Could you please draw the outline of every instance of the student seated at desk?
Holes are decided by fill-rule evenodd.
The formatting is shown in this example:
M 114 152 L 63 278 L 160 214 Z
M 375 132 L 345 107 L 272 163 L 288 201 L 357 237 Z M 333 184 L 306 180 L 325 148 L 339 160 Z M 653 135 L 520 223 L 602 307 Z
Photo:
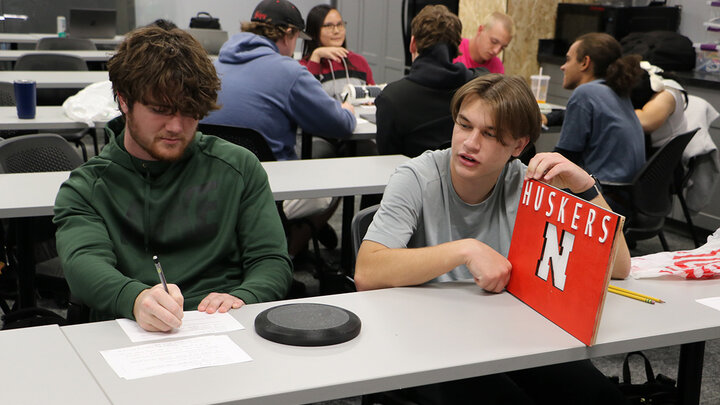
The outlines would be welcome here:
M 337 9 L 329 5 L 322 4 L 314 7 L 307 14 L 307 32 L 311 38 L 304 41 L 302 58 L 299 63 L 306 67 L 321 83 L 326 92 L 331 96 L 341 101 L 343 89 L 349 84 L 358 85 L 375 84 L 370 66 L 364 57 L 347 49 L 346 42 L 346 23 Z
M 298 37 L 310 39 L 304 31 L 305 23 L 298 9 L 287 0 L 263 0 L 256 7 L 252 15 L 251 22 L 242 24 L 242 32 L 232 36 L 222 47 L 215 65 L 222 82 L 222 87 L 218 94 L 218 102 L 223 108 L 212 112 L 201 122 L 211 124 L 251 128 L 262 134 L 278 160 L 298 159 L 295 149 L 298 125 L 304 130 L 317 135 L 338 138 L 349 138 L 357 124 L 352 105 L 335 100 L 324 91 L 319 81 L 292 57 Z M 331 198 L 284 201 L 285 216 L 289 219 L 309 217 L 315 229 L 323 229 L 328 233 L 333 232 L 326 224 L 337 204 Z M 309 226 L 302 226 L 291 231 L 289 251 L 292 257 L 306 247 L 310 234 Z M 321 243 L 331 245 L 337 238 L 320 238 Z
M 524 80 L 520 77 L 489 74 L 472 80 L 457 91 L 452 101 L 451 109 L 455 122 L 450 149 L 425 152 L 399 168 L 389 181 L 381 204 L 359 250 L 355 272 L 357 290 L 365 290 L 471 278 L 480 288 L 497 293 L 502 292 L 511 277 L 511 264 L 506 258 L 509 248 L 523 180 L 533 178 L 570 191 L 600 206 L 609 207 L 595 186 L 595 179 L 558 153 L 539 153 L 526 166 L 516 159 L 528 143 L 536 141 L 540 131 L 540 112 L 534 97 Z M 495 403 L 612 404 L 625 402 L 621 394 L 588 360 L 417 388 L 417 395 L 429 403 Z M 624 279 L 630 270 L 630 256 L 622 235 L 611 276 Z
M 644 71 L 638 84 L 632 89 L 631 100 L 644 132 L 649 135 L 650 140 L 646 148 L 658 148 L 675 136 L 683 133 L 689 130 L 687 121 L 685 117 L 685 111 L 688 101 L 687 93 L 679 83 L 672 79 L 663 77 L 663 70 L 643 60 L 639 65 Z
M 497 57 L 509 44 L 514 34 L 514 24 L 512 18 L 507 14 L 500 12 L 494 12 L 485 19 L 483 24 L 479 26 L 475 36 L 471 38 L 463 38 L 459 48 L 459 55 L 452 61 L 455 63 L 459 62 L 470 68 L 486 68 L 492 73 L 505 73 L 504 67 L 501 60 Z
M 566 55 L 566 62 L 560 67 L 564 74 L 563 88 L 573 90 L 566 107 L 560 138 L 556 150 L 603 181 L 629 182 L 645 162 L 644 134 L 629 97 L 630 91 L 638 81 L 642 72 L 638 55 L 622 55 L 620 44 L 610 35 L 602 33 L 591 33 L 580 36 L 571 46 Z
M 346 24 L 338 10 L 330 5 L 323 4 L 313 7 L 307 14 L 307 34 L 312 38 L 304 40 L 302 57 L 299 62 L 320 81 L 324 90 L 332 97 L 341 102 L 346 101 L 343 92 L 347 85 L 357 86 L 371 84 L 375 84 L 370 66 L 364 57 L 347 49 L 346 40 Z M 373 155 L 377 155 L 377 148 L 373 140 L 352 140 L 352 146 L 348 147 L 348 143 L 335 139 L 322 137 L 313 137 L 313 153 L 322 157 Z M 316 152 L 318 146 L 322 147 L 326 152 Z
M 214 137 L 196 133 L 198 120 L 215 108 L 220 81 L 206 51 L 191 35 L 182 30 L 149 26 L 130 33 L 107 64 L 113 91 L 123 116 L 109 122 L 110 142 L 99 155 L 74 171 L 60 189 L 55 204 L 55 216 L 57 248 L 67 280 L 73 294 L 90 307 L 93 321 L 123 317 L 136 320 L 141 327 L 150 331 L 165 331 L 181 326 L 184 310 L 197 310 L 209 313 L 222 312 L 247 304 L 284 298 L 293 279 L 284 233 L 265 172 L 255 156 L 247 150 Z M 166 290 L 160 283 L 153 261 L 153 255 L 158 255 L 168 282 Z
M 353 107 L 348 103 L 342 103 L 329 96 L 315 77 L 291 58 L 298 38 L 310 39 L 304 31 L 305 24 L 299 10 L 287 0 L 264 0 L 257 5 L 250 22 L 242 25 L 243 32 L 233 35 L 222 47 L 215 65 L 222 82 L 222 87 L 218 94 L 218 102 L 223 108 L 210 113 L 203 123 L 244 127 L 254 129 L 264 136 L 278 161 L 298 158 L 295 150 L 297 127 L 315 134 L 337 138 L 349 138 L 356 125 Z
M 449 142 L 454 124 L 450 111 L 450 101 L 455 91 L 474 77 L 488 72 L 486 68 L 468 69 L 461 63 L 453 63 L 452 59 L 458 55 L 458 45 L 461 40 L 462 23 L 458 17 L 442 5 L 427 5 L 413 19 L 411 25 L 412 34 L 409 47 L 413 62 L 408 75 L 401 80 L 388 84 L 376 99 L 377 113 L 377 145 L 380 154 L 402 154 L 413 158 L 428 150 L 436 149 Z

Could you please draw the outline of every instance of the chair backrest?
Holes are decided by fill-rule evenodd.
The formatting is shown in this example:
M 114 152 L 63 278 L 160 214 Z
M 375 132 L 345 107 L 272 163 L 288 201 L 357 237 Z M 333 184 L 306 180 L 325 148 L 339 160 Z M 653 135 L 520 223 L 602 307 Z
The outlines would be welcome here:
M 0 82 L 0 106 L 16 106 L 15 100 L 14 91 L 14 84 L 9 82 Z
M 375 214 L 381 205 L 377 204 L 360 210 L 353 218 L 351 225 L 351 235 L 355 256 L 358 251 L 369 226 L 372 222 Z
M 201 44 L 208 54 L 213 55 L 217 55 L 223 44 L 228 40 L 229 36 L 227 31 L 212 29 L 188 28 L 185 30 L 192 35 Z
M 18 59 L 13 70 L 44 71 L 88 71 L 87 63 L 81 58 L 75 56 L 49 53 L 39 53 L 35 54 L 25 54 Z M 69 97 L 77 93 L 79 89 L 65 88 L 39 88 L 37 91 L 37 105 L 41 106 L 46 105 L 55 106 L 60 105 Z
M 40 70 L 47 71 L 88 71 L 87 63 L 80 57 L 70 55 L 47 53 L 36 53 L 34 54 L 25 54 L 20 57 L 15 64 L 14 70 L 21 70 L 36 71 Z
M 36 50 L 96 50 L 97 48 L 94 42 L 88 39 L 82 38 L 52 37 L 43 37 L 37 43 Z
M 216 136 L 227 141 L 243 147 L 249 150 L 257 156 L 260 161 L 275 161 L 276 159 L 270 147 L 264 137 L 258 132 L 250 128 L 238 127 L 210 124 L 204 124 L 202 123 L 198 125 L 198 130 L 204 134 Z
M 673 182 L 675 169 L 680 162 L 684 149 L 698 130 L 697 129 L 678 135 L 661 147 L 645 164 L 635 177 L 633 181 L 632 198 L 636 210 L 645 215 L 656 217 L 664 217 L 669 214 L 672 208 L 672 195 L 671 190 Z
M 62 137 L 56 134 L 45 133 L 19 136 L 0 142 L 0 173 L 22 173 L 64 171 L 72 170 L 84 162 L 75 149 Z

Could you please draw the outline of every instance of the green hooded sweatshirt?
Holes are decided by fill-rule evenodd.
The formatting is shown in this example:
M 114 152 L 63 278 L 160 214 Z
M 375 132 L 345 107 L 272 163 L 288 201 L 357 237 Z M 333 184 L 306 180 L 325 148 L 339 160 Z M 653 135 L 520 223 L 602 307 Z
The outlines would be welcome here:
M 184 295 L 184 310 L 196 310 L 201 300 L 211 292 L 228 293 L 241 299 L 248 304 L 285 298 L 292 280 L 292 265 L 288 255 L 285 236 L 265 171 L 255 156 L 245 149 L 212 136 L 197 133 L 181 158 L 174 162 L 144 161 L 131 156 L 123 147 L 124 121 L 119 117 L 108 124 L 111 140 L 99 155 L 73 171 L 58 193 L 54 208 L 57 248 L 72 293 L 92 309 L 91 318 L 97 320 L 123 317 L 133 319 L 133 303 L 140 292 L 160 282 L 152 260 L 153 254 L 159 257 L 168 283 L 177 284 Z

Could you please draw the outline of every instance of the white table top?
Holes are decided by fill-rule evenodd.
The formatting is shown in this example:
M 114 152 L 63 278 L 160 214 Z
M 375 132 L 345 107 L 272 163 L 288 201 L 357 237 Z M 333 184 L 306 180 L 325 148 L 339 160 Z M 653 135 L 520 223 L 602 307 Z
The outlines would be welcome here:
M 57 37 L 57 34 L 53 33 L 4 33 L 0 33 L 0 42 L 11 43 L 37 43 L 41 38 L 50 37 Z M 124 40 L 124 35 L 117 35 L 113 38 L 90 38 L 90 40 L 97 44 L 110 45 L 114 45 L 118 44 Z
M 375 124 L 363 119 L 366 122 L 361 122 L 357 124 L 353 132 L 351 139 L 357 140 L 366 139 L 375 139 L 377 130 L 376 124 Z M 360 105 L 362 106 L 354 106 L 356 119 L 359 118 L 360 114 L 375 113 L 376 109 L 375 105 L 369 106 Z
M 15 80 L 35 80 L 37 88 L 83 88 L 93 83 L 109 80 L 108 71 L 0 71 L 0 81 L 12 83 Z
M 352 195 L 382 193 L 395 168 L 410 158 L 398 155 L 346 158 L 302 160 L 275 162 L 263 162 L 262 164 L 268 174 L 270 185 L 275 199 L 280 200 L 297 198 L 338 197 Z M 0 190 L 13 190 L 0 197 L 0 218 L 26 217 L 52 215 L 56 195 L 60 185 L 69 177 L 69 172 L 51 172 L 47 173 L 0 174 Z
M 325 303 L 343 307 L 357 314 L 363 323 L 360 335 L 349 342 L 327 347 L 293 347 L 266 341 L 254 332 L 254 318 L 263 310 L 286 302 L 253 304 L 231 312 L 247 329 L 229 333 L 231 338 L 253 358 L 253 362 L 199 369 L 128 381 L 119 378 L 102 358 L 98 351 L 133 345 L 114 321 L 66 327 L 63 332 L 112 402 L 118 404 L 135 404 L 138 397 L 156 404 L 234 402 L 250 404 L 272 404 L 305 403 L 507 371 L 720 337 L 720 316 L 717 311 L 695 302 L 696 298 L 719 295 L 720 279 L 699 281 L 631 280 L 612 283 L 668 300 L 666 304 L 651 305 L 609 293 L 596 345 L 589 348 L 507 293 L 487 294 L 470 282 L 442 283 L 421 287 L 401 288 L 308 298 L 297 301 Z
M 48 54 L 46 53 L 60 54 L 74 56 L 81 58 L 86 61 L 97 61 L 104 62 L 109 60 L 113 53 L 112 51 L 104 50 L 0 50 L 0 61 L 17 61 L 22 56 L 26 54 Z
M 65 115 L 64 111 L 62 106 L 36 106 L 36 115 L 34 119 L 18 119 L 16 107 L 0 106 L 0 130 L 20 130 L 24 129 L 31 130 L 46 130 L 50 131 L 60 129 L 80 129 L 88 126 L 87 123 L 74 121 Z M 106 121 L 92 123 L 91 127 L 103 127 Z
M 385 156 L 372 156 L 285 161 L 275 162 L 263 162 L 263 166 L 268 174 L 270 185 L 275 199 L 280 200 L 299 198 L 339 197 L 356 195 L 382 193 L 390 177 L 394 172 L 396 167 L 410 159 L 401 155 L 387 155 Z
M 3 403 L 44 405 L 56 403 L 71 404 L 106 404 L 110 403 L 57 325 L 0 331 L 0 392 Z

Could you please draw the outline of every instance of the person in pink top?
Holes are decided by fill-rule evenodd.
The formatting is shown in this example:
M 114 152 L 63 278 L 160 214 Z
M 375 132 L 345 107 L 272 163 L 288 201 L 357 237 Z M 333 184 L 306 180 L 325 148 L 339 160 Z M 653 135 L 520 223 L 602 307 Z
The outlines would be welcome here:
M 492 73 L 505 73 L 502 61 L 496 56 L 508 46 L 514 34 L 514 25 L 511 17 L 501 12 L 494 12 L 488 16 L 483 24 L 479 26 L 476 35 L 471 38 L 463 38 L 459 48 L 460 55 L 453 60 L 454 64 L 458 62 L 462 63 L 468 68 L 474 68 L 481 67 L 486 68 Z

